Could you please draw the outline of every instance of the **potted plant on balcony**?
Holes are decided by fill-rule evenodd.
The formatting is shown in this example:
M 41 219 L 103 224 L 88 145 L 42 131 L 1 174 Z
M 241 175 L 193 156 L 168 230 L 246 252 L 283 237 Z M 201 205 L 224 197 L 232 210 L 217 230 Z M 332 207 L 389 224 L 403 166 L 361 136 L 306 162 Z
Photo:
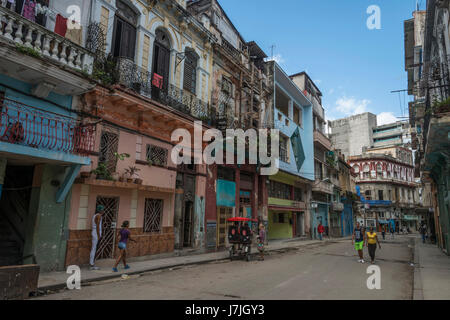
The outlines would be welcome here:
M 134 183 L 140 185 L 142 185 L 143 181 L 144 180 L 140 179 L 140 178 L 137 174 L 137 178 L 135 178 Z
M 140 169 L 136 167 L 131 166 L 125 170 L 125 175 L 127 175 L 128 176 L 127 181 L 128 183 L 132 183 L 134 178 L 133 178 L 138 171 L 140 171 Z
M 97 168 L 96 169 L 91 171 L 91 174 L 95 174 L 96 175 L 96 179 L 105 180 L 113 180 L 113 179 L 106 165 L 106 163 L 99 163 Z

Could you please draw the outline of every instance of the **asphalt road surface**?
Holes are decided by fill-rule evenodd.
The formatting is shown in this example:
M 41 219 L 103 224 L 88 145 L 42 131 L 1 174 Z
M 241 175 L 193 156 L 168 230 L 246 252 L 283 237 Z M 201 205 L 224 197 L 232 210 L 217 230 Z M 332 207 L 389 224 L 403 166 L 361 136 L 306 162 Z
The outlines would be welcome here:
M 381 289 L 368 289 L 367 280 L 371 275 L 366 272 L 371 263 L 360 264 L 350 240 L 330 242 L 282 252 L 272 253 L 266 257 L 265 261 L 229 261 L 199 265 L 147 273 L 130 277 L 126 279 L 116 279 L 85 285 L 79 290 L 64 290 L 54 294 L 38 297 L 36 299 L 76 300 L 81 299 L 139 299 L 162 300 L 198 299 L 205 300 L 243 299 L 258 300 L 273 300 L 360 299 L 412 299 L 414 268 L 409 264 L 412 260 L 411 238 L 404 236 L 396 236 L 395 240 L 387 240 L 381 243 L 382 248 L 377 250 L 377 258 L 375 264 L 380 267 Z M 365 259 L 369 260 L 367 248 L 363 248 Z

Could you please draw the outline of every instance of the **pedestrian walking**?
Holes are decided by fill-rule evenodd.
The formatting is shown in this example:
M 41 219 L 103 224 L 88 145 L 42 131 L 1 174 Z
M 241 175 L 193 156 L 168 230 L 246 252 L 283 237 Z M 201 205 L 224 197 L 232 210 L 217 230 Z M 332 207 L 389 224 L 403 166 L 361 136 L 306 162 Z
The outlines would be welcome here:
M 373 227 L 371 227 L 369 232 L 367 232 L 366 242 L 368 242 L 366 244 L 368 248 L 369 255 L 371 258 L 371 263 L 374 264 L 375 260 L 375 255 L 377 243 L 379 247 L 381 250 L 381 246 L 378 240 L 377 233 L 375 232 Z
M 119 230 L 118 235 L 119 240 L 118 247 L 120 251 L 119 257 L 118 257 L 114 266 L 113 269 L 114 272 L 118 272 L 118 271 L 117 267 L 121 260 L 122 260 L 124 265 L 124 269 L 130 269 L 129 264 L 128 266 L 126 262 L 127 250 L 127 246 L 128 240 L 135 242 L 137 242 L 135 240 L 131 238 L 131 233 L 128 228 L 129 228 L 129 221 L 124 221 L 121 230 Z
M 386 227 L 384 224 L 382 227 L 382 234 L 383 240 L 385 240 L 386 228 Z
M 259 258 L 260 261 L 264 261 L 264 246 L 266 234 L 264 225 L 261 223 L 259 226 L 259 234 L 257 240 L 258 240 L 258 244 Z
M 395 231 L 393 227 L 391 225 L 390 230 L 391 236 L 391 240 L 395 239 L 394 238 L 394 235 Z
M 358 252 L 359 258 L 358 262 L 363 263 L 364 263 L 363 254 L 364 241 L 365 237 L 363 230 L 361 227 L 359 222 L 358 221 L 356 227 L 354 230 L 352 237 L 352 245 L 354 245 L 356 251 Z
M 95 259 L 97 248 L 98 242 L 100 241 L 102 234 L 102 218 L 104 214 L 104 209 L 106 208 L 102 205 L 97 205 L 96 209 L 96 213 L 94 215 L 92 219 L 92 233 L 91 231 L 92 239 L 92 245 L 90 255 L 90 269 L 93 270 L 99 270 L 100 268 L 96 266 L 95 265 Z
M 420 233 L 422 236 L 422 240 L 425 245 L 426 240 L 427 230 L 427 228 L 425 224 L 424 224 L 422 225 L 421 225 L 420 229 Z
M 325 229 L 321 222 L 320 222 L 317 229 L 318 229 L 319 237 L 319 238 L 322 242 L 323 238 L 323 234 L 325 231 Z

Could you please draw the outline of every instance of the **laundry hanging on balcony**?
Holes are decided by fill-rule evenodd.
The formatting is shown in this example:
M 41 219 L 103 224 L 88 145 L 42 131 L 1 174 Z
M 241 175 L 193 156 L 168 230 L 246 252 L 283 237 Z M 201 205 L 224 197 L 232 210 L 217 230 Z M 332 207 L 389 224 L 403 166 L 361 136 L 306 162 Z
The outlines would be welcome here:
M 35 22 L 36 12 L 36 2 L 32 0 L 25 0 L 25 1 L 23 5 L 22 16 L 31 21 Z
M 54 32 L 64 37 L 65 37 L 67 30 L 67 21 L 68 19 L 59 14 L 58 14 L 56 18 L 56 20 Z

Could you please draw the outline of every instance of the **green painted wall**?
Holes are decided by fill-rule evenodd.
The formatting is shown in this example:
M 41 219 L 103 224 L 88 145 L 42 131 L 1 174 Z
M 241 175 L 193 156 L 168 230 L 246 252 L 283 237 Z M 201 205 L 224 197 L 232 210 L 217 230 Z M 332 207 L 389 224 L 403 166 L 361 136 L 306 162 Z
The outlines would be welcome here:
M 285 223 L 281 223 L 275 222 L 274 221 L 273 215 L 279 213 L 269 210 L 268 238 L 269 240 L 278 239 L 289 239 L 293 237 L 292 226 L 289 222 L 290 219 L 292 219 L 292 213 L 290 212 L 284 212 L 285 216 Z
M 64 266 L 66 250 L 68 225 L 70 207 L 71 191 L 62 203 L 56 203 L 56 194 L 60 186 L 53 186 L 51 181 L 58 181 L 62 184 L 66 174 L 66 168 L 58 165 L 47 165 L 42 165 L 36 166 L 29 213 L 30 213 L 26 229 L 24 256 L 34 254 L 37 262 L 40 266 L 42 271 L 64 270 Z M 33 259 L 29 258 L 24 261 L 26 263 L 33 263 Z

